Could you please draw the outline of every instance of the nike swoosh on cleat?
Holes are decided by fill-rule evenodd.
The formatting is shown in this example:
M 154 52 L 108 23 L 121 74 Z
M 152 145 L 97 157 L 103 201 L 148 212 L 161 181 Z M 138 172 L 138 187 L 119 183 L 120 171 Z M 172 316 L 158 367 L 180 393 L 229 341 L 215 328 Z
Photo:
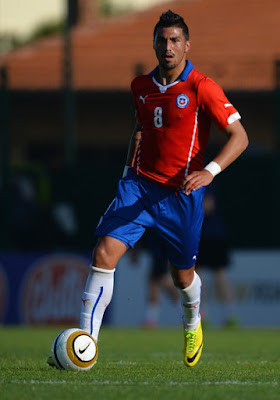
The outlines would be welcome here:
M 201 344 L 194 356 L 191 358 L 187 357 L 187 361 L 190 363 L 192 363 L 194 361 L 198 354 L 203 344 L 202 342 Z
M 90 341 L 88 344 L 81 349 L 79 349 L 79 353 L 81 354 L 85 352 L 90 345 Z

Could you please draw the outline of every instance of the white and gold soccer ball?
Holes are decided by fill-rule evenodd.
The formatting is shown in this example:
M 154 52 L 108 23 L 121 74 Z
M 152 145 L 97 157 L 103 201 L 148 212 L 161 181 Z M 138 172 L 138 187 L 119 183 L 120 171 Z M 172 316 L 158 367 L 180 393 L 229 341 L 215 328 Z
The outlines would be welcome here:
M 67 329 L 60 333 L 55 339 L 52 346 L 52 358 L 56 367 L 61 370 L 78 370 L 83 371 L 91 369 L 96 362 L 98 355 L 98 347 L 96 342 L 90 334 L 78 328 L 70 328 L 72 329 Z

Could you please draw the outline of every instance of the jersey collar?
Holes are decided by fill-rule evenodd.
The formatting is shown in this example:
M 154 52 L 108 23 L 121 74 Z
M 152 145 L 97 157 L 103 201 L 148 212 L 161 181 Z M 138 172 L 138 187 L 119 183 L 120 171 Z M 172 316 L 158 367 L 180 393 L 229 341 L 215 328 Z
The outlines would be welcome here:
M 178 78 L 177 81 L 179 80 L 186 81 L 190 73 L 193 69 L 194 67 L 189 60 L 186 60 L 186 65 L 184 69 Z M 156 68 L 151 71 L 148 75 L 149 76 L 154 77 L 159 68 L 159 66 L 156 67 Z

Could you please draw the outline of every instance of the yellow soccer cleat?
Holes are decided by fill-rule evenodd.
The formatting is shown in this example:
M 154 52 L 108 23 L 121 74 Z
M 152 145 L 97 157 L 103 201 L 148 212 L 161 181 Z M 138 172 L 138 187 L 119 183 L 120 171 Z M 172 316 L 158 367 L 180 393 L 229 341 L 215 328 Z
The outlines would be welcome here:
M 192 330 L 188 331 L 184 330 L 184 351 L 183 349 L 184 356 L 184 360 L 185 364 L 189 367 L 192 367 L 196 365 L 200 358 L 202 352 L 203 344 L 203 335 L 202 331 L 201 322 L 200 322 L 198 327 L 194 330 Z

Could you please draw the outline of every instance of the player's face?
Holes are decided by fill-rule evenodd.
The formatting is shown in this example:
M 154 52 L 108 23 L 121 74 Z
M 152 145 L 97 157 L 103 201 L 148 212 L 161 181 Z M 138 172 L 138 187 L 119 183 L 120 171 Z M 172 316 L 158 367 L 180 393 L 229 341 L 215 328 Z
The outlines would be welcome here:
M 157 30 L 154 40 L 153 46 L 160 66 L 165 70 L 171 70 L 177 67 L 178 65 L 185 64 L 186 54 L 190 47 L 190 41 L 187 41 L 183 33 L 182 28 L 176 27 L 162 27 Z

